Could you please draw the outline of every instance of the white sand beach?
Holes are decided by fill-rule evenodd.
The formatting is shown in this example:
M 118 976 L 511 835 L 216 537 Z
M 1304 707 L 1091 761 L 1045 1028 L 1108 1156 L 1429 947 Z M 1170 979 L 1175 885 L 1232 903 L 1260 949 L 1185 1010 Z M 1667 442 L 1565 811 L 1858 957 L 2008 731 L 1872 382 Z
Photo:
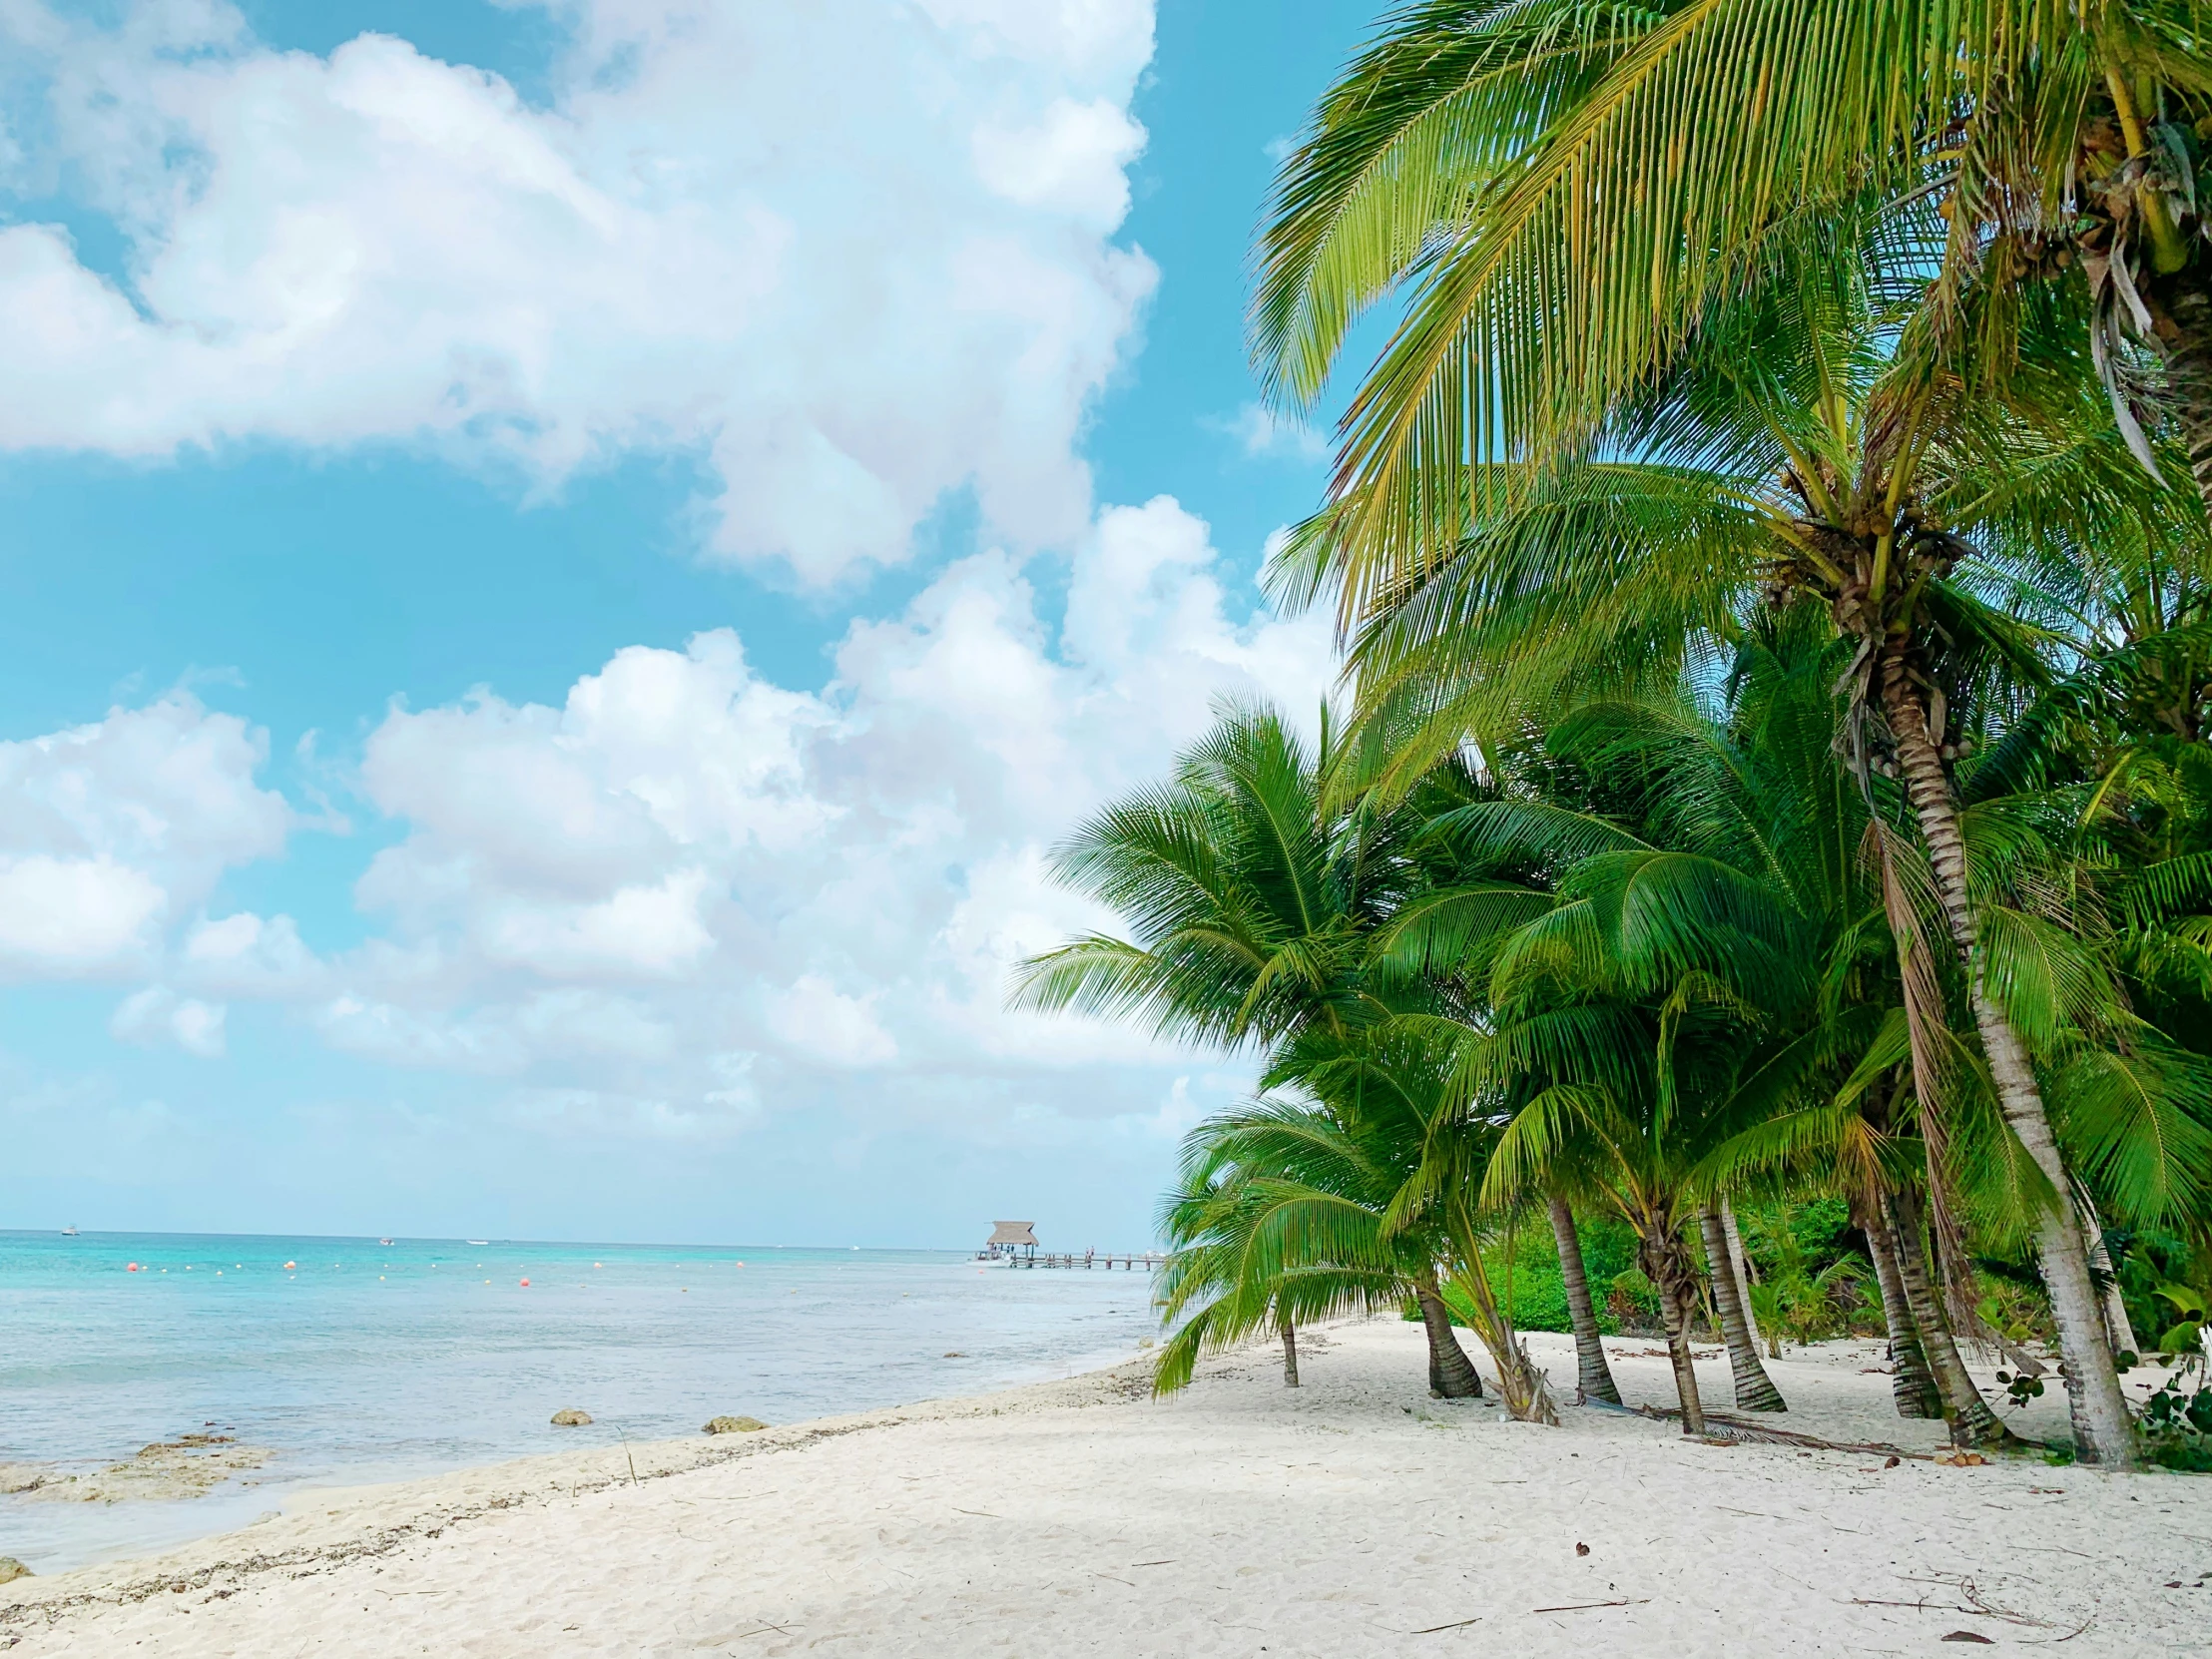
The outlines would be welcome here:
M 1301 1389 L 1285 1390 L 1272 1348 L 1212 1361 L 1184 1395 L 1150 1399 L 1141 1365 L 1056 1383 L 724 1437 L 524 1460 L 423 1481 L 297 1499 L 284 1517 L 165 1555 L 0 1586 L 0 1647 L 17 1656 L 589 1655 L 1324 1655 L 1613 1652 L 1640 1655 L 1924 1653 L 1947 1637 L 2084 1654 L 2203 1654 L 2212 1630 L 2212 1479 L 2163 1473 L 2117 1476 L 2020 1457 L 1969 1468 L 1850 1451 L 1686 1442 L 1669 1424 L 1570 1407 L 1559 1430 L 1507 1422 L 1498 1406 L 1427 1398 L 1418 1327 L 1375 1321 L 1307 1335 Z M 1807 1434 L 1935 1451 L 1940 1426 L 1895 1418 L 1877 1344 L 1835 1343 L 1769 1365 L 1794 1409 L 1767 1421 Z M 1657 1344 L 1616 1340 L 1616 1376 L 1633 1402 L 1671 1397 Z M 1566 1338 L 1530 1340 L 1556 1380 L 1574 1373 Z M 1709 1401 L 1728 1402 L 1725 1363 L 1699 1365 Z M 2056 1389 L 2027 1418 L 2036 1433 L 2057 1427 Z

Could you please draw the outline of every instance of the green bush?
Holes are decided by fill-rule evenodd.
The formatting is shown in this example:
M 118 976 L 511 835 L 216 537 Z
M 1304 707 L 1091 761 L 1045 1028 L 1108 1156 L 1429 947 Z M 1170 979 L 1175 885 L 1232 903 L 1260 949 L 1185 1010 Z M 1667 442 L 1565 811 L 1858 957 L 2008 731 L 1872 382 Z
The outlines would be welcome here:
M 1507 1311 L 1516 1327 L 1523 1331 L 1567 1333 L 1572 1330 L 1563 1277 L 1548 1225 L 1516 1230 L 1510 1252 L 1502 1243 L 1485 1252 L 1484 1265 L 1502 1310 Z M 1625 1270 L 1642 1292 L 1631 1291 L 1627 1299 L 1631 1324 L 1645 1325 L 1657 1320 L 1656 1301 L 1634 1269 L 1635 1241 L 1632 1231 L 1617 1221 L 1601 1218 L 1577 1222 L 1586 1272 L 1601 1331 L 1616 1335 L 1622 1328 L 1620 1307 L 1610 1293 Z M 1444 1299 L 1456 1325 L 1467 1325 L 1472 1311 L 1462 1293 L 1447 1285 Z M 1405 1317 L 1418 1319 L 1416 1306 Z

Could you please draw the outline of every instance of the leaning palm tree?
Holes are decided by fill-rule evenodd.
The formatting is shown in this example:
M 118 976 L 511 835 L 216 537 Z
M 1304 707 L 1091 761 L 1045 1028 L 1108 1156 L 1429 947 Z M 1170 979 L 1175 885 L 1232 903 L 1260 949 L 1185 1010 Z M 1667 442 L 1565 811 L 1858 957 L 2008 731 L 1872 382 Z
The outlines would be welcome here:
M 1433 1234 L 1385 1230 L 1384 1212 L 1399 1183 L 1406 1147 L 1387 1121 L 1345 1121 L 1316 1104 L 1265 1098 L 1200 1124 L 1185 1141 L 1183 1178 L 1163 1207 L 1162 1222 L 1172 1252 L 1160 1281 L 1159 1300 L 1167 1320 L 1181 1322 L 1156 1363 L 1155 1389 L 1166 1393 L 1189 1383 L 1198 1355 L 1233 1346 L 1271 1328 L 1286 1334 L 1286 1382 L 1296 1382 L 1294 1330 L 1301 1323 L 1417 1303 L 1430 1343 L 1430 1385 L 1447 1398 L 1479 1393 L 1479 1380 L 1453 1337 L 1438 1280 Z
M 1404 516 L 1384 478 L 1341 473 L 1337 496 L 1278 561 L 1277 581 L 1293 598 L 1337 587 L 1367 708 L 1422 707 L 1438 746 L 1493 732 L 1526 710 L 1635 675 L 1678 672 L 1709 639 L 1732 637 L 1761 596 L 1818 598 L 1854 647 L 1847 743 L 1855 770 L 1898 776 L 1931 864 L 1942 923 L 1966 971 L 1967 1002 L 2008 1124 L 2043 1173 L 2052 1197 L 2036 1238 L 2062 1341 L 2077 1443 L 2085 1459 L 2128 1462 L 2134 1447 L 2067 1183 L 2031 1057 L 1986 975 L 1949 753 L 1962 720 L 2041 677 L 2040 639 L 1986 603 L 1983 576 L 2043 559 L 2051 546 L 2090 543 L 2119 523 L 2180 524 L 2173 497 L 2136 468 L 2100 394 L 2070 367 L 2085 337 L 2079 315 L 2047 307 L 2019 324 L 2033 369 L 2014 372 L 2006 401 L 1941 357 L 1899 349 L 1937 237 L 1920 205 L 1896 213 L 1865 203 L 1765 247 L 1760 277 L 1709 306 L 1677 355 L 1580 450 L 1539 460 L 1436 457 L 1421 488 L 1451 498 L 1450 516 Z
M 1437 767 L 1424 794 L 1390 803 L 1330 788 L 1340 757 L 1325 713 L 1318 750 L 1312 753 L 1273 710 L 1228 707 L 1211 732 L 1180 759 L 1172 781 L 1110 806 L 1076 830 L 1054 856 L 1059 879 L 1121 912 L 1133 936 L 1090 935 L 1022 963 L 1013 995 L 1018 1004 L 1143 1019 L 1160 1036 L 1230 1049 L 1256 1049 L 1276 1062 L 1353 1043 L 1399 1012 L 1427 1005 L 1430 987 L 1376 950 L 1383 926 L 1415 914 L 1432 927 L 1455 915 L 1527 914 L 1544 899 L 1504 881 L 1453 882 L 1450 866 L 1418 842 L 1429 801 L 1473 788 L 1462 767 Z M 1507 1404 L 1517 1412 L 1544 1413 L 1543 1393 L 1493 1297 L 1479 1252 L 1456 1258 L 1454 1274 L 1475 1288 L 1476 1331 L 1504 1375 Z M 1421 1302 L 1438 1365 L 1449 1371 L 1441 1302 Z M 1294 1068 L 1280 1079 L 1312 1086 L 1312 1079 Z

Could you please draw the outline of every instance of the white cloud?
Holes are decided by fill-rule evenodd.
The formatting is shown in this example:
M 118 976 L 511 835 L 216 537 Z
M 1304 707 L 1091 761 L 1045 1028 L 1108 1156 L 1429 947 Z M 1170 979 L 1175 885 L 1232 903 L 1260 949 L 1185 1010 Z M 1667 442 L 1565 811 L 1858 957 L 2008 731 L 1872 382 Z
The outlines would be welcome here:
M 148 1046 L 170 1041 L 196 1057 L 214 1059 L 225 1055 L 227 1008 L 182 996 L 159 985 L 145 988 L 128 997 L 111 1016 L 108 1029 L 117 1039 Z
M 227 4 L 140 0 L 106 29 L 29 0 L 0 11 L 0 42 L 44 99 L 0 124 L 42 139 L 8 169 L 27 192 L 70 179 L 126 237 L 127 289 L 88 269 L 57 226 L 0 228 L 0 354 L 10 365 L 0 444 L 155 455 L 252 436 L 321 446 L 395 440 L 518 465 L 542 484 L 635 445 L 697 449 L 718 477 L 708 538 L 721 556 L 783 559 L 808 583 L 905 556 L 909 531 L 946 490 L 971 483 L 990 523 L 1020 546 L 1072 539 L 1088 516 L 1088 474 L 1073 447 L 1087 401 L 1110 373 L 1156 276 L 1148 260 L 1109 241 L 1128 208 L 1124 171 L 1144 142 L 1127 106 L 1152 44 L 1150 0 L 813 0 L 805 6 L 733 6 L 698 0 L 577 0 L 558 9 L 574 30 L 547 109 L 529 107 L 500 78 L 367 34 L 322 57 L 262 47 Z
M 1146 133 L 1113 100 L 1099 99 L 1081 104 L 1060 98 L 1036 125 L 1013 129 L 979 128 L 972 138 L 978 174 L 993 191 L 1022 206 L 1051 208 L 1105 233 L 1118 226 L 1129 209 L 1129 189 L 1124 169 L 1142 150 Z
M 873 997 L 859 998 L 840 993 L 829 979 L 818 973 L 804 974 L 789 990 L 772 994 L 769 1000 L 770 1026 L 783 1042 L 816 1060 L 836 1067 L 869 1067 L 883 1064 L 897 1057 L 896 1042 L 877 1020 L 872 1007 Z
M 97 966 L 142 944 L 144 931 L 164 906 L 164 890 L 146 874 L 103 855 L 90 858 L 60 858 L 35 854 L 0 862 L 0 948 L 15 957 L 59 969 Z
M 972 1121 L 978 1101 L 1091 1116 L 1156 1113 L 1167 1056 L 1126 1027 L 1010 1013 L 1003 1006 L 1011 963 L 1107 916 L 1048 881 L 1044 849 L 1106 798 L 1156 777 L 1226 689 L 1269 696 L 1309 720 L 1332 673 L 1326 621 L 1238 617 L 1202 523 L 1167 498 L 1102 513 L 1076 554 L 1057 631 L 1013 558 L 991 552 L 952 564 L 897 616 L 852 624 L 819 693 L 792 693 L 761 680 L 728 630 L 698 635 L 683 652 L 629 648 L 574 685 L 561 708 L 507 704 L 489 692 L 421 713 L 395 709 L 367 741 L 360 781 L 372 804 L 406 832 L 372 859 L 356 894 L 383 929 L 367 946 L 327 962 L 318 1026 L 335 1046 L 392 1063 L 509 1078 L 543 1124 L 717 1134 L 765 1110 L 851 1096 L 839 1077 L 855 1068 L 895 1068 L 901 1084 L 883 1112 Z M 194 935 L 189 951 L 212 954 L 214 929 L 249 930 L 230 917 Z
M 1282 414 L 1257 401 L 1242 404 L 1233 418 L 1211 419 L 1206 423 L 1236 439 L 1245 454 L 1254 457 L 1283 457 L 1311 464 L 1325 460 L 1330 452 L 1327 438 L 1304 421 Z
M 321 968 L 300 936 L 295 921 L 285 914 L 267 918 L 252 912 L 238 912 L 214 920 L 202 919 L 187 932 L 176 968 L 195 988 L 225 994 L 278 996 L 312 991 Z
M 0 970 L 46 974 L 111 974 L 139 967 L 158 946 L 162 925 L 200 903 L 224 869 L 280 851 L 292 819 L 280 795 L 259 788 L 254 777 L 267 758 L 267 738 L 234 716 L 211 714 L 190 697 L 178 693 L 139 710 L 114 710 L 102 721 L 24 741 L 0 743 Z

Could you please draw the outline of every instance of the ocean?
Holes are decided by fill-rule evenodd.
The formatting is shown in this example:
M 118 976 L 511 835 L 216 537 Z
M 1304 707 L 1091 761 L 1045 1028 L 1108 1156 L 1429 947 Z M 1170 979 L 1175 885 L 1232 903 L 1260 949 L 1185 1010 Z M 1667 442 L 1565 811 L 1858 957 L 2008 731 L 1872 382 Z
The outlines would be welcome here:
M 1158 1328 L 1144 1271 L 1013 1271 L 953 1252 L 614 1245 L 251 1236 L 0 1232 L 0 1463 L 53 1465 L 85 1475 L 187 1432 L 220 1432 L 271 1454 L 266 1464 L 194 1498 L 77 1502 L 30 1494 L 0 1496 L 0 1550 L 42 1573 L 143 1552 L 249 1523 L 297 1490 L 408 1478 L 567 1446 L 692 1435 L 714 1414 L 746 1414 L 776 1423 L 1068 1376 L 1129 1358 Z M 596 1419 L 586 1428 L 553 1428 L 551 1413 L 574 1405 Z

